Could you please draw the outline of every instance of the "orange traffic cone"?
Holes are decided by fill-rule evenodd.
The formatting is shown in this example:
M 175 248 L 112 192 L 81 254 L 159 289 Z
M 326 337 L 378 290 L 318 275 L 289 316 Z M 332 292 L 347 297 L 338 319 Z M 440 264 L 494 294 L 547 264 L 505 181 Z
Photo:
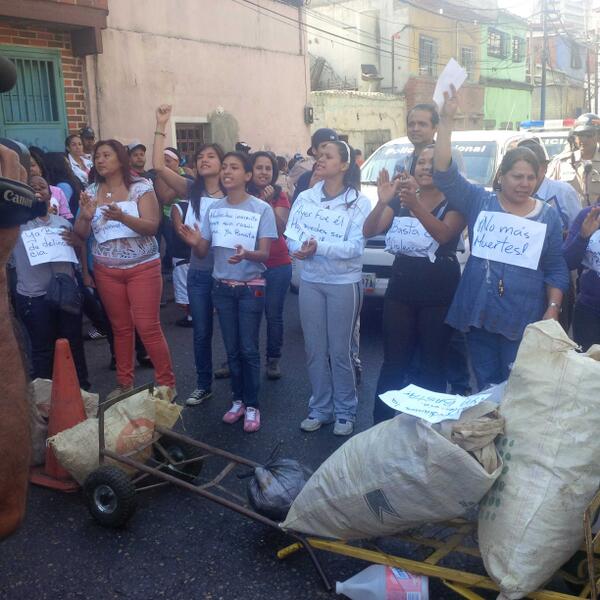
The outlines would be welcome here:
M 68 340 L 64 339 L 57 339 L 55 346 L 51 401 L 49 415 L 48 438 L 70 428 L 85 420 L 86 416 L 78 380 Z M 30 481 L 35 484 L 63 491 L 73 491 L 78 489 L 78 485 L 58 462 L 52 450 L 49 446 L 46 450 L 46 458 L 44 467 L 33 468 L 30 477 Z

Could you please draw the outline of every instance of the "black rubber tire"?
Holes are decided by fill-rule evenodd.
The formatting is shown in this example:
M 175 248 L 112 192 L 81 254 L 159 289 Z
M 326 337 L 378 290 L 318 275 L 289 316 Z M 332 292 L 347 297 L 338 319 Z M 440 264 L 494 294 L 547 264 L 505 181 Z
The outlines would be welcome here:
M 202 450 L 190 444 L 183 442 L 168 441 L 164 440 L 161 444 L 167 453 L 171 456 L 174 461 L 179 461 L 188 460 L 199 456 L 203 454 Z M 182 479 L 189 480 L 199 475 L 203 467 L 203 461 L 197 461 L 186 465 L 177 470 L 166 467 L 165 472 Z M 156 460 L 160 462 L 165 462 L 164 458 L 158 449 L 155 449 L 154 455 Z M 182 472 L 186 475 L 182 475 L 178 471 Z
M 87 505 L 91 515 L 97 522 L 106 527 L 117 528 L 123 527 L 134 513 L 137 505 L 135 487 L 128 475 L 121 469 L 115 466 L 101 466 L 88 475 L 84 483 L 83 489 Z

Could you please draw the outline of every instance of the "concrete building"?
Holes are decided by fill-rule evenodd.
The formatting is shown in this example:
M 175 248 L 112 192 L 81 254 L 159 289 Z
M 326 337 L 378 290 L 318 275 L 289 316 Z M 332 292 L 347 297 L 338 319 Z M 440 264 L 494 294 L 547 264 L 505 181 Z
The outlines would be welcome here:
M 106 27 L 108 10 L 107 0 L 0 0 L 0 54 L 8 57 L 17 65 L 18 83 L 11 91 L 0 96 L 0 135 L 18 139 L 26 144 L 54 150 L 63 150 L 67 132 L 78 130 L 90 121 L 85 57 L 102 51 L 101 30 Z
M 527 41 L 528 25 L 525 20 L 507 11 L 499 10 L 486 15 L 486 21 L 481 24 L 481 54 L 480 81 L 485 89 L 484 112 L 484 128 L 495 129 L 517 129 L 519 122 L 531 118 L 532 93 L 533 87 L 527 79 Z
M 270 149 L 279 153 L 305 151 L 309 144 L 310 129 L 305 121 L 305 109 L 309 100 L 309 69 L 305 37 L 301 24 L 303 9 L 295 2 L 284 3 L 271 0 L 256 0 L 258 6 L 226 0 L 180 0 L 173 2 L 148 0 L 0 0 L 0 52 L 12 58 L 19 54 L 25 57 L 23 78 L 36 48 L 47 41 L 42 51 L 44 61 L 54 57 L 45 88 L 38 95 L 48 98 L 47 88 L 53 90 L 50 105 L 55 110 L 59 133 L 40 146 L 61 150 L 65 134 L 89 122 L 100 138 L 115 137 L 125 142 L 138 138 L 150 147 L 153 137 L 155 107 L 162 102 L 173 104 L 174 120 L 166 142 L 178 146 L 188 155 L 203 141 L 218 141 L 229 150 L 237 140 L 247 141 L 254 149 Z M 0 132 L 32 142 L 13 126 L 4 95 L 0 117 Z M 9 102 L 26 107 L 28 91 L 17 87 Z M 39 121 L 31 131 L 46 124 Z

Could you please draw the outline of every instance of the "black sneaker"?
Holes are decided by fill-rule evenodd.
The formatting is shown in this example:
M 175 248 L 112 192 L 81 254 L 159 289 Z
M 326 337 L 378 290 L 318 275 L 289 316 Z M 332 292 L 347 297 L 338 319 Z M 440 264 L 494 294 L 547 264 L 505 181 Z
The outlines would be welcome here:
M 153 368 L 153 365 L 151 360 L 149 356 L 147 355 L 145 356 L 137 356 L 137 362 L 139 366 L 139 367 L 146 368 Z
M 229 378 L 230 376 L 230 372 L 229 367 L 227 362 L 226 362 L 222 364 L 220 368 L 215 370 L 213 374 L 215 379 L 222 379 Z
M 201 404 L 205 400 L 209 399 L 212 395 L 212 391 L 198 388 L 191 392 L 188 398 L 186 399 L 185 404 L 188 406 L 193 406 Z
M 188 319 L 187 317 L 184 317 L 180 319 L 176 321 L 175 320 L 175 325 L 181 327 L 187 328 L 191 328 L 193 327 L 193 323 L 192 319 Z

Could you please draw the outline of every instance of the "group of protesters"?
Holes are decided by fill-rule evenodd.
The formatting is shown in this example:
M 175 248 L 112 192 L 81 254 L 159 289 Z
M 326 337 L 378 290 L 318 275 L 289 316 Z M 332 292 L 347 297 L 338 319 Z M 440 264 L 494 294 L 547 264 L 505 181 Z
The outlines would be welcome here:
M 600 207 L 597 195 L 574 187 L 567 176 L 548 179 L 548 157 L 540 141 L 528 135 L 504 155 L 492 192 L 467 180 L 451 149 L 451 133 L 458 104 L 455 92 L 447 94 L 440 113 L 430 104 L 415 105 L 407 116 L 407 133 L 415 151 L 401 159 L 392 173 L 382 169 L 377 181 L 378 201 L 375 205 L 360 191 L 360 154 L 329 128 L 314 132 L 308 159 L 298 154 L 290 161 L 266 151 L 251 152 L 245 143 L 226 153 L 216 142 L 201 145 L 188 166 L 183 164 L 179 151 L 164 144 L 172 107 L 158 106 L 151 159 L 153 169 L 146 171 L 146 146 L 137 141 L 126 146 L 113 139 L 97 141 L 90 127 L 66 138 L 65 153 L 47 153 L 31 147 L 30 185 L 47 204 L 48 214 L 26 223 L 13 254 L 14 304 L 27 338 L 31 377 L 51 378 L 54 340 L 68 338 L 82 388 L 90 387 L 82 335 L 82 314 L 92 322 L 89 337 L 108 337 L 117 384 L 110 398 L 133 389 L 135 361 L 153 367 L 155 381 L 175 401 L 174 351 L 167 344 L 160 321 L 164 267 L 172 272 L 175 301 L 183 309 L 179 325 L 191 328 L 197 382 L 182 400 L 190 407 L 211 399 L 214 376 L 230 377 L 232 396 L 222 421 L 231 425 L 243 419 L 243 431 L 254 432 L 260 428 L 261 351 L 258 340 L 263 313 L 266 318 L 266 377 L 281 378 L 284 304 L 292 274 L 292 259 L 302 264 L 298 301 L 311 388 L 307 416 L 299 426 L 308 433 L 333 422 L 335 435 L 347 436 L 353 432 L 357 409 L 359 315 L 362 303 L 362 258 L 367 238 L 385 234 L 386 249 L 396 255 L 384 301 L 382 333 L 384 356 L 375 396 L 374 422 L 390 418 L 395 412 L 380 400 L 380 394 L 414 383 L 432 391 L 468 391 L 471 370 L 479 390 L 507 379 L 526 325 L 541 319 L 555 318 L 573 331 L 575 341 L 585 349 L 600 340 Z M 216 312 L 228 362 L 214 370 L 212 352 L 214 311 Z M 39 249 L 31 240 L 42 235 L 45 248 L 60 248 L 70 258 L 39 260 Z M 585 123 L 574 132 L 585 146 L 592 130 L 597 150 L 598 123 Z M 457 254 L 466 244 L 472 249 L 462 273 Z M 312 226 L 320 219 L 327 233 Z M 570 157 L 576 177 L 578 166 Z

